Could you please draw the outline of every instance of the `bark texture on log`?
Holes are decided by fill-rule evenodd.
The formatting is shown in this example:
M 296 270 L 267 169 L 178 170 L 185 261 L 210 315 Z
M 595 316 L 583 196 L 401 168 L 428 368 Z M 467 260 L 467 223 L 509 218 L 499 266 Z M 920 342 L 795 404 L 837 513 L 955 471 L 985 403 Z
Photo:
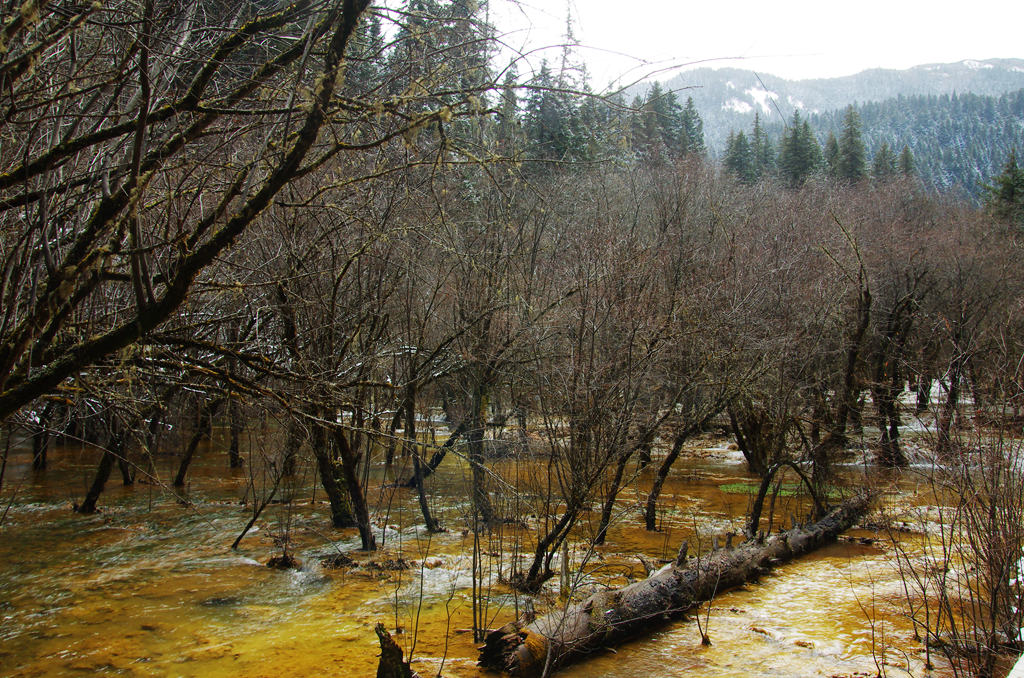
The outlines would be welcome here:
M 617 590 L 595 593 L 582 602 L 553 612 L 526 625 L 511 623 L 489 634 L 480 650 L 479 666 L 522 677 L 541 676 L 547 664 L 550 670 L 597 651 L 651 631 L 658 623 L 678 616 L 693 606 L 766 573 L 773 567 L 833 542 L 839 534 L 853 526 L 869 510 L 870 498 L 863 494 L 846 500 L 816 523 L 795 528 L 764 540 L 748 540 L 735 548 L 718 550 L 699 557 L 686 558 L 685 543 L 676 561 L 646 579 Z

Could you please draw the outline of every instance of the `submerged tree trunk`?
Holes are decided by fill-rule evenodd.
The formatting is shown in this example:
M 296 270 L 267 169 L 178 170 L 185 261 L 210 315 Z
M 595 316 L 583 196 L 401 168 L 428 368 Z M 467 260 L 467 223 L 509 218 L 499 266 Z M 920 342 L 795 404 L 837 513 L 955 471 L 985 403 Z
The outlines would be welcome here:
M 907 466 L 908 460 L 900 445 L 899 438 L 900 419 L 898 405 L 898 394 L 891 385 L 886 385 L 876 391 L 874 395 L 879 418 L 878 425 L 880 430 L 878 460 L 882 465 L 892 468 L 901 468 Z
M 923 372 L 916 378 L 916 393 L 915 414 L 920 415 L 927 411 L 929 407 L 933 380 L 928 372 Z
M 417 673 L 411 670 L 409 662 L 404 660 L 402 649 L 394 640 L 383 624 L 377 623 L 375 629 L 380 644 L 381 652 L 376 674 L 377 678 L 419 678 Z
M 54 408 L 53 403 L 48 403 L 39 415 L 39 418 L 32 430 L 32 469 L 36 471 L 45 470 L 47 463 L 47 454 L 50 438 L 50 421 Z
M 313 423 L 310 441 L 322 487 L 327 496 L 331 512 L 332 527 L 343 528 L 355 526 L 356 522 L 345 486 L 344 481 L 338 476 L 336 463 L 331 452 L 326 428 L 318 423 Z
M 539 592 L 545 582 L 554 575 L 550 568 L 550 564 L 554 555 L 568 535 L 579 515 L 580 507 L 576 501 L 570 501 L 561 517 L 542 539 L 538 541 L 529 570 L 525 575 L 517 574 L 512 577 L 511 582 L 514 588 L 529 593 Z
M 126 456 L 122 454 L 117 459 L 118 466 L 122 477 L 122 484 L 127 487 L 133 485 L 135 481 L 135 470 L 131 463 L 127 460 Z
M 242 467 L 244 462 L 240 449 L 240 439 L 244 429 L 244 424 L 243 420 L 240 400 L 237 394 L 229 395 L 229 407 L 228 405 L 230 439 L 229 444 L 229 464 L 230 468 L 234 469 Z
M 744 413 L 742 417 L 737 411 L 735 404 L 730 404 L 727 408 L 731 428 L 737 444 L 747 463 L 748 470 L 755 475 L 763 476 L 768 467 L 769 448 L 764 442 L 772 437 L 765 434 L 765 424 L 761 417 L 757 417 L 750 413 Z
M 444 459 L 448 451 L 466 431 L 468 427 L 468 422 L 463 419 L 449 437 L 434 453 L 428 462 L 421 467 L 422 473 L 422 478 L 425 479 L 433 473 Z M 412 488 L 416 487 L 417 479 L 415 474 L 402 484 L 403 487 Z
M 638 470 L 642 471 L 648 467 L 653 460 L 652 453 L 652 443 L 646 443 L 639 448 L 638 461 Z
M 656 506 L 662 489 L 672 466 L 680 455 L 683 445 L 689 434 L 688 430 L 675 435 L 671 449 L 663 461 L 658 470 L 651 489 L 646 500 L 644 516 L 646 530 L 652 531 L 656 530 Z
M 369 510 L 364 491 L 358 477 L 359 457 L 353 450 L 345 432 L 339 429 L 334 429 L 332 436 L 333 446 L 341 463 L 340 468 L 344 483 L 348 490 L 348 494 L 356 524 L 359 532 L 363 551 L 372 551 L 376 549 L 376 544 L 372 529 Z
M 98 499 L 104 490 L 106 483 L 109 479 L 114 466 L 124 453 L 124 438 L 119 429 L 113 429 L 107 446 L 102 456 L 92 483 L 81 505 L 73 507 L 78 513 L 87 514 L 92 514 L 96 512 Z
M 243 463 L 240 448 L 240 440 L 244 427 L 241 399 L 235 388 L 234 383 L 237 377 L 238 359 L 232 354 L 227 360 L 229 380 L 226 385 L 227 391 L 229 427 L 229 468 L 236 469 L 242 467 Z M 236 317 L 229 322 L 227 339 L 233 351 L 237 351 L 240 346 L 241 333 L 240 322 Z M 248 336 L 249 333 L 247 329 L 244 335 Z
M 173 485 L 177 487 L 184 487 L 188 469 L 200 442 L 203 438 L 212 436 L 212 427 L 213 419 L 222 403 L 222 399 L 217 399 L 206 403 L 202 406 L 199 423 L 190 440 L 179 466 Z
M 420 452 L 421 448 L 417 440 L 415 412 L 416 408 L 417 392 L 415 383 L 411 382 L 407 387 L 405 400 L 403 404 L 405 413 L 405 431 L 407 454 L 411 456 L 413 464 L 413 479 L 415 488 L 417 492 L 419 506 L 428 532 L 435 533 L 441 531 L 441 527 L 432 515 L 425 492 L 423 466 L 420 460 Z
M 385 467 L 389 469 L 393 466 L 394 460 L 394 454 L 397 444 L 397 431 L 401 421 L 403 411 L 403 407 L 397 407 L 394 413 L 388 431 L 388 444 L 385 455 Z
M 748 522 L 744 532 L 748 539 L 752 539 L 757 535 L 765 499 L 772 483 L 778 471 L 787 467 L 791 468 L 803 482 L 814 503 L 814 517 L 819 518 L 825 515 L 826 508 L 815 489 L 814 484 L 797 464 L 791 461 L 783 461 L 775 464 L 768 468 L 763 476 L 748 517 Z
M 964 357 L 960 355 L 955 355 L 951 362 L 948 377 L 948 387 L 945 399 L 938 417 L 937 426 L 937 449 L 940 454 L 947 455 L 951 453 L 953 448 L 953 426 L 959 403 L 961 384 L 963 375 Z
M 900 446 L 899 433 L 900 421 L 899 400 L 904 388 L 901 366 L 904 360 L 907 341 L 915 319 L 914 312 L 917 306 L 916 295 L 908 294 L 901 298 L 886 315 L 885 327 L 875 357 L 875 378 L 872 393 L 878 415 L 880 432 L 878 458 L 881 464 L 891 467 L 906 467 L 908 461 Z
M 620 490 L 625 469 L 637 447 L 621 454 L 617 462 L 614 474 L 608 489 L 602 510 L 600 522 L 597 533 L 592 542 L 596 545 L 602 545 L 606 542 L 607 532 L 611 521 L 615 503 Z
M 487 478 L 484 466 L 483 442 L 486 418 L 487 396 L 484 385 L 478 384 L 474 389 L 471 401 L 471 408 L 469 416 L 470 423 L 466 435 L 469 452 L 468 456 L 471 468 L 472 478 L 472 494 L 473 506 L 480 521 L 489 525 L 495 518 L 487 487 Z
M 834 440 L 831 449 L 845 446 L 847 439 L 847 428 L 852 410 L 856 407 L 860 389 L 859 380 L 857 376 L 857 366 L 860 359 L 871 317 L 872 297 L 864 279 L 863 269 L 861 273 L 860 290 L 856 305 L 857 324 L 848 343 L 842 391 L 839 395 L 840 399 L 836 409 L 833 425 L 828 437 Z M 821 472 L 829 472 L 827 459 L 824 464 Z M 827 450 L 830 446 L 817 446 L 817 449 Z M 820 472 L 816 465 L 815 472 Z
M 595 651 L 613 646 L 657 628 L 655 621 L 678 616 L 693 606 L 766 573 L 774 566 L 810 552 L 832 541 L 859 520 L 869 508 L 868 495 L 859 495 L 844 502 L 818 522 L 805 527 L 797 527 L 763 541 L 750 540 L 735 548 L 723 549 L 687 560 L 685 542 L 676 560 L 647 579 L 617 590 L 595 593 L 582 602 L 554 612 L 526 625 L 510 623 L 488 635 L 479 655 L 479 666 L 524 677 L 539 676 Z

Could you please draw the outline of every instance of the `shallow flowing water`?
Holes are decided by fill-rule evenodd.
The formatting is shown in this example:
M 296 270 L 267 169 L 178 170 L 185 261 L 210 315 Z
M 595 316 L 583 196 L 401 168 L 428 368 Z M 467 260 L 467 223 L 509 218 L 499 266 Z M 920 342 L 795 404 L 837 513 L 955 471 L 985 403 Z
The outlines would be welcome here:
M 46 473 L 32 474 L 25 449 L 13 450 L 0 500 L 9 510 L 0 531 L 0 674 L 12 676 L 87 675 L 189 676 L 374 675 L 378 648 L 372 625 L 379 621 L 405 631 L 397 636 L 422 676 L 478 676 L 470 597 L 473 533 L 462 530 L 467 476 L 457 459 L 448 459 L 430 485 L 436 510 L 453 531 L 431 536 L 422 531 L 414 496 L 407 490 L 370 490 L 382 551 L 372 554 L 353 554 L 359 543 L 355 530 L 330 530 L 326 505 L 308 482 L 299 484 L 291 504 L 270 505 L 236 552 L 228 548 L 251 515 L 248 475 L 226 473 L 224 453 L 206 448 L 193 466 L 187 504 L 163 487 L 141 484 L 125 489 L 113 478 L 100 502 L 104 512 L 86 517 L 70 511 L 91 480 L 97 453 L 89 449 L 55 446 Z M 656 628 L 651 636 L 597 656 L 558 675 L 590 678 L 676 675 L 723 676 L 853 676 L 879 673 L 923 675 L 921 649 L 900 609 L 902 588 L 885 541 L 866 544 L 846 540 L 779 569 L 761 582 L 724 594 L 699 612 L 713 645 L 702 647 L 695 616 Z M 636 507 L 651 471 L 639 474 L 622 494 L 607 545 L 590 551 L 576 545 L 569 554 L 577 593 L 599 586 L 619 586 L 646 574 L 639 553 L 650 566 L 674 555 L 682 538 L 707 549 L 711 536 L 740 529 L 749 497 L 720 491 L 721 485 L 749 478 L 735 457 L 719 445 L 681 461 L 664 491 L 659 533 L 644 531 Z M 499 583 L 519 549 L 529 550 L 529 529 L 507 527 L 479 542 L 484 558 L 487 625 L 493 628 L 516 617 L 527 600 Z M 276 571 L 265 566 L 285 534 L 304 565 L 300 570 Z M 341 552 L 352 554 L 362 567 L 325 570 L 318 558 Z M 534 604 L 538 612 L 559 603 L 557 577 Z M 535 462 L 494 464 L 501 475 L 538 472 Z M 585 537 L 600 513 L 588 513 L 578 532 Z M 388 569 L 399 558 L 411 564 L 409 570 Z M 775 507 L 786 519 L 795 506 Z M 518 507 L 529 526 L 528 505 Z

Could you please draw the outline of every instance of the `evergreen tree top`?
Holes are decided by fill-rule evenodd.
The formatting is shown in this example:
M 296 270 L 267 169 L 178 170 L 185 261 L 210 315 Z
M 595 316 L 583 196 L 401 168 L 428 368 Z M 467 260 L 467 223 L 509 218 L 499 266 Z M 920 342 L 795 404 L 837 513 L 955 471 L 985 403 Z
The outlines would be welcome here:
M 999 219 L 1024 227 L 1024 170 L 1019 166 L 1016 155 L 1016 148 L 1012 148 L 1001 174 L 996 177 L 993 184 L 986 186 L 987 197 L 986 204 L 993 215 Z

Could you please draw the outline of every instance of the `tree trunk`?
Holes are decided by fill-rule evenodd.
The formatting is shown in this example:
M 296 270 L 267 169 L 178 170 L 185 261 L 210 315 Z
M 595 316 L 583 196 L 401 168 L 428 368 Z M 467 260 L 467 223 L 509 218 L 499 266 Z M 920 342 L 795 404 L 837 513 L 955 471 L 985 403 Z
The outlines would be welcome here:
M 385 467 L 390 469 L 394 462 L 394 453 L 397 443 L 397 438 L 396 433 L 401 420 L 403 411 L 402 407 L 398 407 L 395 411 L 388 432 L 388 444 L 385 455 Z
M 625 469 L 636 448 L 621 455 L 616 465 L 615 472 L 607 493 L 605 502 L 602 509 L 601 518 L 597 534 L 592 542 L 596 545 L 602 545 L 606 542 L 607 531 L 609 527 L 616 498 L 620 490 Z
M 909 462 L 900 447 L 899 438 L 900 415 L 899 410 L 899 398 L 905 386 L 900 367 L 905 353 L 906 343 L 914 321 L 915 297 L 908 295 L 899 300 L 887 315 L 885 330 L 875 360 L 875 384 L 873 394 L 879 418 L 880 437 L 879 442 L 879 462 L 890 467 L 905 467 Z
M 411 381 L 406 390 L 406 395 L 404 403 L 405 417 L 405 433 L 407 449 L 407 454 L 411 456 L 413 464 L 413 478 L 418 497 L 419 506 L 428 532 L 436 533 L 441 531 L 441 527 L 432 516 L 425 492 L 423 466 L 420 460 L 420 448 L 416 436 L 416 426 L 415 415 L 417 395 L 416 385 Z
M 204 404 L 201 410 L 199 423 L 190 440 L 179 466 L 179 468 L 173 483 L 174 487 L 184 487 L 187 471 L 197 449 L 203 437 L 208 437 L 212 435 L 212 421 L 223 400 L 218 399 Z
M 579 507 L 577 503 L 571 501 L 560 519 L 537 544 L 530 568 L 525 576 L 520 573 L 512 577 L 512 585 L 519 590 L 529 593 L 535 593 L 539 591 L 545 582 L 554 575 L 550 568 L 550 563 L 554 554 L 558 549 L 574 525 L 579 514 Z
M 763 476 L 768 466 L 765 452 L 760 433 L 763 427 L 754 417 L 745 417 L 741 423 L 734 405 L 730 404 L 726 409 L 730 420 L 730 426 L 736 439 L 737 445 L 747 463 L 748 470 L 755 475 Z M 747 435 L 753 432 L 757 435 Z
M 644 517 L 646 530 L 652 531 L 656 530 L 656 506 L 658 498 L 672 466 L 679 456 L 685 441 L 688 436 L 688 432 L 683 432 L 676 435 L 673 441 L 673 445 L 670 451 L 663 461 L 658 470 L 646 502 Z M 735 419 L 730 408 L 730 416 L 735 425 Z M 742 436 L 734 425 L 735 431 L 738 437 Z
M 613 591 L 603 591 L 592 595 L 581 603 L 557 610 L 527 625 L 512 623 L 488 634 L 479 656 L 479 665 L 489 669 L 508 672 L 513 676 L 539 676 L 600 649 L 613 646 L 659 628 L 655 621 L 677 617 L 693 606 L 766 573 L 774 566 L 810 552 L 835 540 L 838 534 L 848 529 L 865 514 L 869 506 L 869 497 L 859 494 L 840 505 L 819 522 L 782 533 L 763 541 L 748 541 L 735 548 L 722 549 L 703 556 L 686 560 L 685 543 L 676 560 L 647 579 Z
M 930 403 L 930 396 L 932 385 L 932 380 L 929 372 L 922 372 L 918 377 L 916 381 L 916 403 L 915 414 L 920 415 L 927 411 Z
M 442 445 L 432 456 L 428 462 L 422 466 L 422 476 L 424 480 L 431 475 L 438 467 L 445 457 L 447 452 L 467 430 L 468 426 L 468 422 L 463 419 L 449 437 Z M 416 487 L 416 479 L 415 475 L 402 483 L 402 487 L 412 488 Z
M 159 447 L 161 430 L 163 426 L 162 419 L 165 412 L 163 406 L 157 406 L 153 411 L 148 423 L 143 440 L 144 444 L 144 452 L 146 459 L 146 469 L 142 472 L 150 483 L 157 475 L 156 468 L 155 455 Z M 169 390 L 166 395 L 168 398 L 170 394 Z
M 468 456 L 472 473 L 472 495 L 474 508 L 480 521 L 487 525 L 493 521 L 494 516 L 487 489 L 487 479 L 484 467 L 483 443 L 487 397 L 483 386 L 479 385 L 474 389 L 469 417 L 470 421 L 467 433 L 467 439 L 469 452 Z
M 54 407 L 53 403 L 48 403 L 43 409 L 39 416 L 39 420 L 33 428 L 32 437 L 32 469 L 35 471 L 45 470 L 47 463 L 47 454 L 50 438 L 49 426 Z
M 237 358 L 232 355 L 227 359 L 229 380 L 226 386 L 227 390 L 229 427 L 230 436 L 229 441 L 229 467 L 233 469 L 241 468 L 244 461 L 240 452 L 240 438 L 244 429 L 243 416 L 240 397 L 234 388 L 234 382 L 237 377 Z M 233 351 L 237 351 L 240 347 L 241 332 L 240 321 L 235 317 L 229 322 L 227 339 Z M 247 329 L 245 335 L 249 334 Z
M 381 653 L 376 674 L 377 678 L 419 678 L 417 674 L 411 670 L 409 662 L 404 661 L 402 649 L 394 640 L 388 632 L 383 624 L 377 623 L 375 629 L 381 648 Z
M 128 461 L 124 454 L 118 456 L 117 461 L 122 478 L 122 484 L 127 487 L 133 485 L 135 481 L 135 475 L 133 466 Z
M 109 479 L 115 463 L 123 456 L 124 448 L 123 435 L 118 431 L 112 431 L 107 447 L 103 453 L 92 484 L 80 506 L 75 506 L 76 511 L 83 514 L 90 514 L 95 513 L 98 499 L 104 490 L 106 483 Z
M 242 420 L 242 413 L 240 401 L 237 395 L 230 395 L 228 408 L 230 437 L 229 448 L 229 467 L 233 469 L 241 468 L 244 462 L 240 452 L 240 439 L 241 435 L 244 430 L 244 424 Z
M 878 415 L 878 425 L 880 430 L 878 458 L 879 463 L 890 468 L 902 468 L 907 466 L 908 461 L 900 446 L 899 439 L 899 432 L 900 420 L 898 400 L 901 390 L 901 382 L 897 373 L 894 368 L 887 366 L 881 366 L 875 380 L 880 384 L 872 391 Z
M 418 497 L 418 501 L 427 531 L 431 533 L 437 533 L 442 531 L 442 527 L 436 520 L 431 513 L 425 492 L 423 476 L 423 466 L 420 462 L 418 451 L 413 458 L 414 474 L 414 482 Z
M 953 425 L 959 403 L 959 398 L 963 372 L 963 356 L 957 355 L 951 360 L 947 393 L 937 423 L 937 448 L 940 454 L 947 455 L 952 452 L 953 442 Z
M 326 428 L 314 422 L 310 440 L 313 454 L 316 460 L 322 486 L 328 498 L 331 511 L 332 527 L 341 528 L 356 526 L 356 522 L 351 504 L 345 491 L 344 483 L 337 475 L 337 465 L 332 455 L 328 441 Z
M 348 492 L 356 524 L 360 534 L 362 549 L 366 551 L 372 551 L 376 549 L 375 538 L 373 534 L 368 505 L 358 476 L 359 458 L 353 451 L 345 432 L 336 428 L 333 433 L 333 440 L 335 448 L 341 461 L 341 470 Z
M 282 475 L 289 477 L 294 477 L 297 471 L 298 455 L 304 441 L 306 433 L 296 420 L 291 420 L 289 423 L 285 446 L 284 455 L 282 463 Z
M 651 443 L 646 443 L 639 448 L 638 463 L 638 470 L 642 471 L 648 467 L 652 461 L 652 447 Z
M 812 498 L 814 505 L 814 516 L 821 519 L 826 513 L 826 508 L 815 489 L 813 483 L 796 463 L 789 461 L 783 461 L 775 464 L 768 468 L 762 479 L 749 514 L 745 533 L 748 539 L 752 539 L 757 535 L 765 498 L 772 482 L 777 472 L 784 467 L 789 467 L 800 477 Z
M 866 284 L 862 279 L 860 293 L 856 304 L 857 324 L 848 345 L 844 375 L 843 390 L 837 407 L 832 429 L 829 433 L 836 446 L 845 446 L 847 437 L 847 427 L 851 412 L 855 408 L 859 393 L 860 387 L 856 369 L 864 343 L 864 338 L 870 323 L 872 298 Z M 820 449 L 826 449 L 825 446 L 816 446 Z

